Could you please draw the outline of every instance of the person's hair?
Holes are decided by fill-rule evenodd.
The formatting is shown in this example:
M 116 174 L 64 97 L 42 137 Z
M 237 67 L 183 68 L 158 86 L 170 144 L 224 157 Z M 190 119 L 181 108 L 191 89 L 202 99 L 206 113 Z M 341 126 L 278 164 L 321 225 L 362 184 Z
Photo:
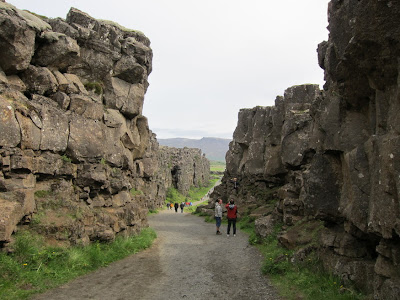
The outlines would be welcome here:
M 234 200 L 230 200 L 230 204 L 234 204 Z

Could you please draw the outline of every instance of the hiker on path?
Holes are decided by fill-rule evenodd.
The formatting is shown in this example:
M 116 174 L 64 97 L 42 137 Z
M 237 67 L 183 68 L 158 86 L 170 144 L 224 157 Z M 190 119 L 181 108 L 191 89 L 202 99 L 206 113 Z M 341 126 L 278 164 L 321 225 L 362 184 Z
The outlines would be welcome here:
M 234 203 L 234 200 L 230 200 L 230 201 L 225 207 L 227 210 L 227 217 L 228 221 L 227 234 L 228 238 L 230 235 L 230 230 L 232 224 L 233 230 L 233 236 L 236 236 L 236 227 L 237 211 L 237 207 Z
M 181 211 L 182 214 L 183 212 L 183 210 L 185 206 L 185 204 L 183 201 L 180 205 Z
M 175 208 L 175 212 L 178 212 L 179 205 L 176 201 L 174 207 Z
M 218 199 L 216 203 L 215 204 L 215 210 L 216 228 L 216 233 L 217 235 L 221 235 L 221 233 L 219 229 L 221 225 L 222 219 L 222 199 Z

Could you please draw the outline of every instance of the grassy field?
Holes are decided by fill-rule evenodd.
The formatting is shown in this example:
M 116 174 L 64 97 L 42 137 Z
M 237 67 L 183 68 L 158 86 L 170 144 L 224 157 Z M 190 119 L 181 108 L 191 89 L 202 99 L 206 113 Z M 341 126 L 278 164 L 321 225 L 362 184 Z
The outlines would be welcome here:
M 0 253 L 0 299 L 5 300 L 26 299 L 31 295 L 60 285 L 72 279 L 85 274 L 144 249 L 149 248 L 156 237 L 154 230 L 148 228 L 143 230 L 140 235 L 125 238 L 121 237 L 117 238 L 113 243 L 95 243 L 85 247 L 57 248 L 44 245 L 42 238 L 34 233 L 26 230 L 20 231 L 15 235 L 16 241 L 13 247 L 13 254 Z
M 226 163 L 223 161 L 210 161 L 210 171 L 219 172 L 224 172 L 226 167 Z

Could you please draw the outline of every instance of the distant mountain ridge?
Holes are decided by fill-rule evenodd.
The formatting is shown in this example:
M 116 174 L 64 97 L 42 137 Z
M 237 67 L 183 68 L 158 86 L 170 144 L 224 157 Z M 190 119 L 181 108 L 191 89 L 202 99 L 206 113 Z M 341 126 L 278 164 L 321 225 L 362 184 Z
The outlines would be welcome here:
M 183 147 L 193 148 L 197 148 L 201 149 L 203 153 L 205 153 L 207 158 L 211 160 L 221 161 L 225 161 L 225 155 L 229 148 L 230 139 L 217 138 L 209 137 L 205 137 L 200 139 L 177 138 L 161 139 L 157 139 L 160 145 L 179 148 L 185 148 Z

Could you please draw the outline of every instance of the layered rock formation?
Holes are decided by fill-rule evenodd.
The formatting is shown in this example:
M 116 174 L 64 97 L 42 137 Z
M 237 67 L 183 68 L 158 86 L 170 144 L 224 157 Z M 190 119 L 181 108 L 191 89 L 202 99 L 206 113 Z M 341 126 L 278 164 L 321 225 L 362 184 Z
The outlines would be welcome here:
M 174 186 L 185 193 L 193 184 L 202 185 L 208 182 L 208 161 L 195 149 L 180 152 L 175 149 L 160 149 L 155 136 L 148 128 L 147 120 L 142 114 L 144 95 L 148 87 L 147 79 L 152 69 L 152 52 L 148 38 L 139 32 L 123 28 L 117 24 L 96 20 L 76 9 L 71 8 L 66 19 L 43 19 L 1 1 L 0 6 L 0 213 L 0 244 L 7 244 L 19 224 L 29 224 L 37 230 L 56 242 L 88 244 L 92 240 L 113 240 L 116 234 L 127 234 L 138 231 L 147 224 L 146 211 L 162 205 L 168 188 Z M 186 159 L 178 162 L 171 158 L 180 155 Z
M 319 230 L 317 250 L 326 268 L 341 277 L 345 283 L 351 282 L 367 293 L 374 295 L 375 299 L 398 299 L 400 292 L 400 159 L 400 125 L 398 114 L 400 110 L 399 87 L 400 25 L 400 5 L 394 1 L 352 1 L 334 0 L 329 3 L 329 40 L 320 44 L 318 48 L 319 65 L 325 70 L 326 83 L 322 92 L 314 85 L 295 86 L 286 90 L 284 96 L 276 98 L 275 107 L 258 107 L 240 111 L 238 123 L 230 149 L 226 156 L 227 169 L 221 185 L 217 188 L 212 197 L 235 197 L 240 204 L 258 206 L 259 218 L 256 223 L 260 235 L 267 235 L 278 220 L 289 226 L 296 225 Z M 303 248 L 310 240 L 299 234 L 293 234 L 290 228 L 280 236 L 281 244 L 305 254 L 308 250 Z M 238 178 L 239 188 L 235 190 L 231 181 L 233 177 Z M 267 206 L 273 199 L 279 200 L 274 209 Z
M 159 146 L 159 170 L 165 170 L 164 174 L 159 174 L 166 187 L 175 187 L 182 195 L 187 195 L 191 187 L 198 187 L 205 186 L 208 184 L 210 177 L 210 166 L 209 162 L 202 153 L 200 149 L 192 148 L 176 148 L 163 146 Z

